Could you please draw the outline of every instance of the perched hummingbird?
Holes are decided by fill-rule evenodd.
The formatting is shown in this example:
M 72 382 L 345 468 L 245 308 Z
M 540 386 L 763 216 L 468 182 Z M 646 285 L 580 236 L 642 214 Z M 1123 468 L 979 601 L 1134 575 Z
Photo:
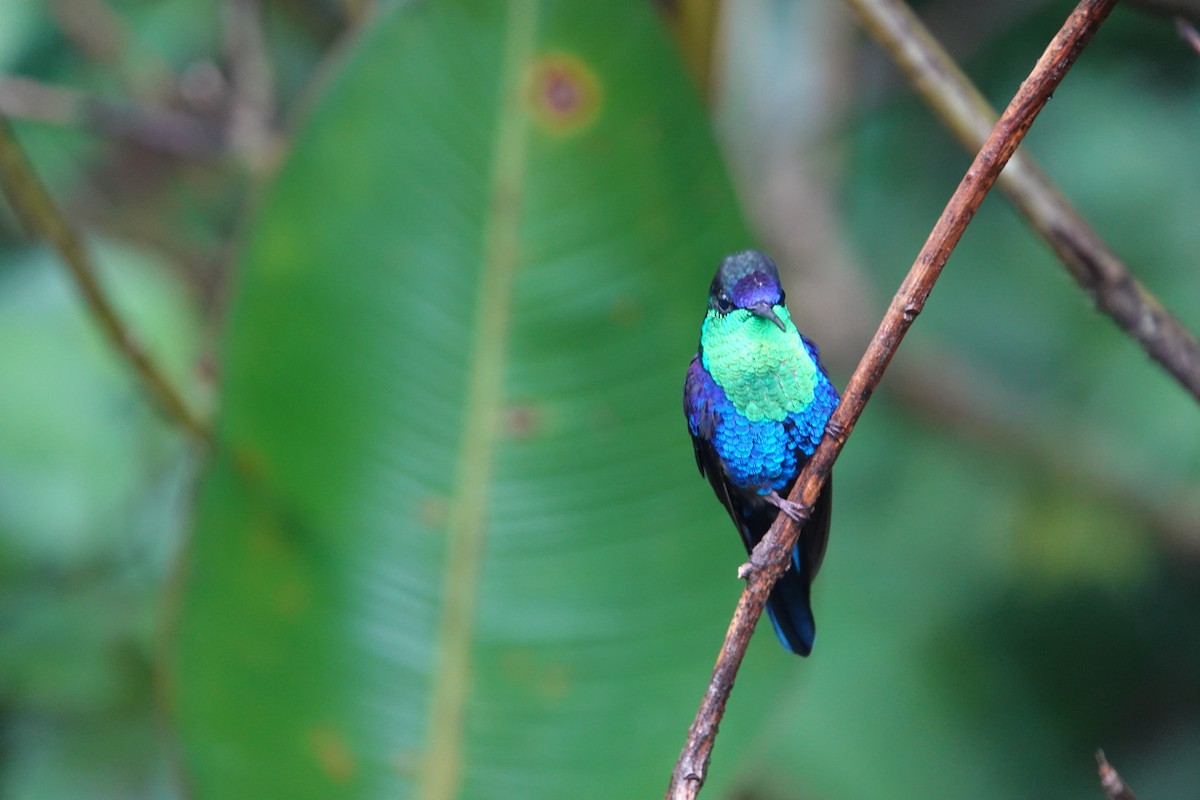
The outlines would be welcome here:
M 786 499 L 801 470 L 819 442 L 839 398 L 820 361 L 816 346 L 798 332 L 790 317 L 775 263 L 762 252 L 746 251 L 725 257 L 711 284 L 699 348 L 688 369 L 682 400 L 699 467 L 736 525 L 749 553 L 767 532 L 780 510 L 797 519 L 799 507 Z M 827 480 L 793 551 L 791 569 L 785 572 L 770 594 L 766 608 L 779 639 L 787 649 L 804 657 L 811 652 L 816 631 L 810 603 L 810 588 L 825 551 L 831 515 L 831 483 Z

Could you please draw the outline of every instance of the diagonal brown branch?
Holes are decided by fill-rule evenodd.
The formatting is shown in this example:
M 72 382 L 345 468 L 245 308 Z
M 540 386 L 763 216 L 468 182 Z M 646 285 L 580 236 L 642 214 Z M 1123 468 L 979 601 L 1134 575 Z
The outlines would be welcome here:
M 999 178 L 998 186 L 1036 231 L 1045 239 L 1082 289 L 1091 297 L 1096 306 L 1141 345 L 1148 355 L 1158 362 L 1194 397 L 1200 401 L 1200 343 L 1161 302 L 1132 275 L 1127 267 L 1062 194 L 1031 157 L 1024 151 L 1015 154 Z M 929 106 L 967 150 L 974 152 L 980 147 L 996 119 L 994 110 L 903 0 L 845 0 L 858 15 L 865 29 L 902 69 Z
M 58 251 L 96 321 L 115 349 L 127 360 L 154 400 L 169 418 L 178 424 L 191 436 L 203 442 L 209 439 L 209 431 L 205 423 L 190 409 L 180 393 L 169 381 L 127 328 L 100 285 L 84 245 L 55 204 L 29 165 L 14 136 L 6 118 L 0 116 L 0 181 L 14 209 L 28 228 L 48 240 Z
M 933 286 L 971 218 L 1047 100 L 1115 4 L 1116 0 L 1082 0 L 1056 35 L 992 131 L 950 199 L 893 300 L 867 350 L 856 369 L 827 428 L 827 434 L 799 476 L 789 498 L 811 508 L 864 407 L 909 327 L 922 309 Z M 772 586 L 786 569 L 791 551 L 800 533 L 797 525 L 781 514 L 740 572 L 748 579 L 730 624 L 708 686 L 672 775 L 666 796 L 670 800 L 695 798 L 704 782 L 717 730 L 746 648 Z

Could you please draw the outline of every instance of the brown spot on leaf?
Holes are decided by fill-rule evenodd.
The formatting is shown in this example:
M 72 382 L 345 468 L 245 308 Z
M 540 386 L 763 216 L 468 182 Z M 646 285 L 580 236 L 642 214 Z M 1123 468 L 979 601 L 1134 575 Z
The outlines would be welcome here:
M 432 495 L 427 497 L 420 503 L 418 512 L 421 524 L 432 531 L 441 530 L 447 523 L 449 512 L 449 506 L 446 498 L 439 495 Z
M 621 296 L 614 300 L 609 310 L 609 317 L 616 324 L 623 327 L 634 327 L 642 321 L 644 315 L 642 306 L 635 297 L 627 296 Z
M 312 728 L 308 735 L 308 742 L 322 771 L 336 783 L 346 783 L 353 777 L 356 769 L 355 759 L 344 739 L 339 732 L 330 726 L 323 725 Z
M 517 647 L 509 650 L 502 656 L 501 669 L 507 679 L 542 702 L 560 702 L 568 696 L 574 683 L 571 669 L 565 664 L 549 660 L 529 649 Z
M 265 477 L 267 468 L 266 460 L 260 449 L 253 445 L 243 444 L 236 444 L 231 447 L 233 467 L 238 471 L 248 484 L 257 484 L 262 483 Z
M 595 74 L 586 63 L 575 56 L 563 53 L 548 53 L 539 58 L 530 66 L 525 85 L 525 100 L 533 116 L 542 127 L 556 134 L 573 134 L 587 126 L 598 117 L 601 104 L 601 87 Z
M 537 410 L 534 406 L 526 404 L 518 404 L 508 408 L 505 414 L 505 426 L 509 436 L 515 439 L 522 439 L 530 437 L 540 429 L 540 418 Z

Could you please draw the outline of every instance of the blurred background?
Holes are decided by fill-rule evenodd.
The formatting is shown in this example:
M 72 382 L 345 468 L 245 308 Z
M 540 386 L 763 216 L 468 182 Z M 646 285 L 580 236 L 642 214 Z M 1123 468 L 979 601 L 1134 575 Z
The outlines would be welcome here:
M 760 666 L 734 694 L 728 736 L 718 739 L 711 796 L 736 798 L 1099 797 L 1093 752 L 1101 747 L 1143 799 L 1200 796 L 1200 413 L 1194 400 L 1091 304 L 1044 244 L 998 194 L 986 200 L 840 458 L 832 544 L 815 593 L 821 633 L 814 658 L 799 663 L 757 640 L 748 660 Z M 157 415 L 91 322 L 55 255 L 26 234 L 6 206 L 0 213 L 0 798 L 173 798 L 185 796 L 171 717 L 160 710 L 171 680 L 158 665 L 169 644 L 170 594 L 192 515 L 194 486 L 206 456 Z M 242 247 L 262 199 L 324 85 L 333 84 L 361 32 L 383 17 L 369 0 L 0 0 L 0 108 L 63 210 L 87 235 L 104 280 L 130 324 L 197 406 L 220 406 L 221 341 Z M 837 386 L 844 385 L 887 303 L 970 160 L 840 2 L 742 1 L 724 4 L 706 35 L 684 41 L 684 51 L 709 53 L 704 97 L 743 213 L 756 240 L 780 261 L 794 319 L 820 346 Z M 1139 278 L 1192 330 L 1200 328 L 1200 57 L 1173 17 L 1200 22 L 1200 7 L 1153 9 L 1120 4 L 1034 126 L 1025 146 Z M 934 0 L 914 8 L 995 106 L 1004 106 L 1072 6 L 1055 0 L 968 5 Z M 703 637 L 660 749 L 677 753 L 738 586 L 725 580 Z M 696 474 L 679 477 L 724 547 L 715 558 L 727 579 L 738 560 L 735 537 Z M 672 343 L 680 384 L 714 262 L 695 266 L 690 321 Z M 681 419 L 664 435 L 686 467 L 691 455 Z M 667 782 L 670 758 L 645 766 L 650 796 Z M 499 789 L 464 796 L 538 796 Z

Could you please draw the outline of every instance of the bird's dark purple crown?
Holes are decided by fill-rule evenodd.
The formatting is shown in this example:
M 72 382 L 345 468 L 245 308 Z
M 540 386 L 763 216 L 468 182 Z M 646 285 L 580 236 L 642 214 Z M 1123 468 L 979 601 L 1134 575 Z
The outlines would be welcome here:
M 724 298 L 736 308 L 747 308 L 757 303 L 765 302 L 768 306 L 783 302 L 783 294 L 776 265 L 771 258 L 758 251 L 748 250 L 731 255 L 724 259 L 710 287 L 710 306 L 718 307 L 720 298 Z

